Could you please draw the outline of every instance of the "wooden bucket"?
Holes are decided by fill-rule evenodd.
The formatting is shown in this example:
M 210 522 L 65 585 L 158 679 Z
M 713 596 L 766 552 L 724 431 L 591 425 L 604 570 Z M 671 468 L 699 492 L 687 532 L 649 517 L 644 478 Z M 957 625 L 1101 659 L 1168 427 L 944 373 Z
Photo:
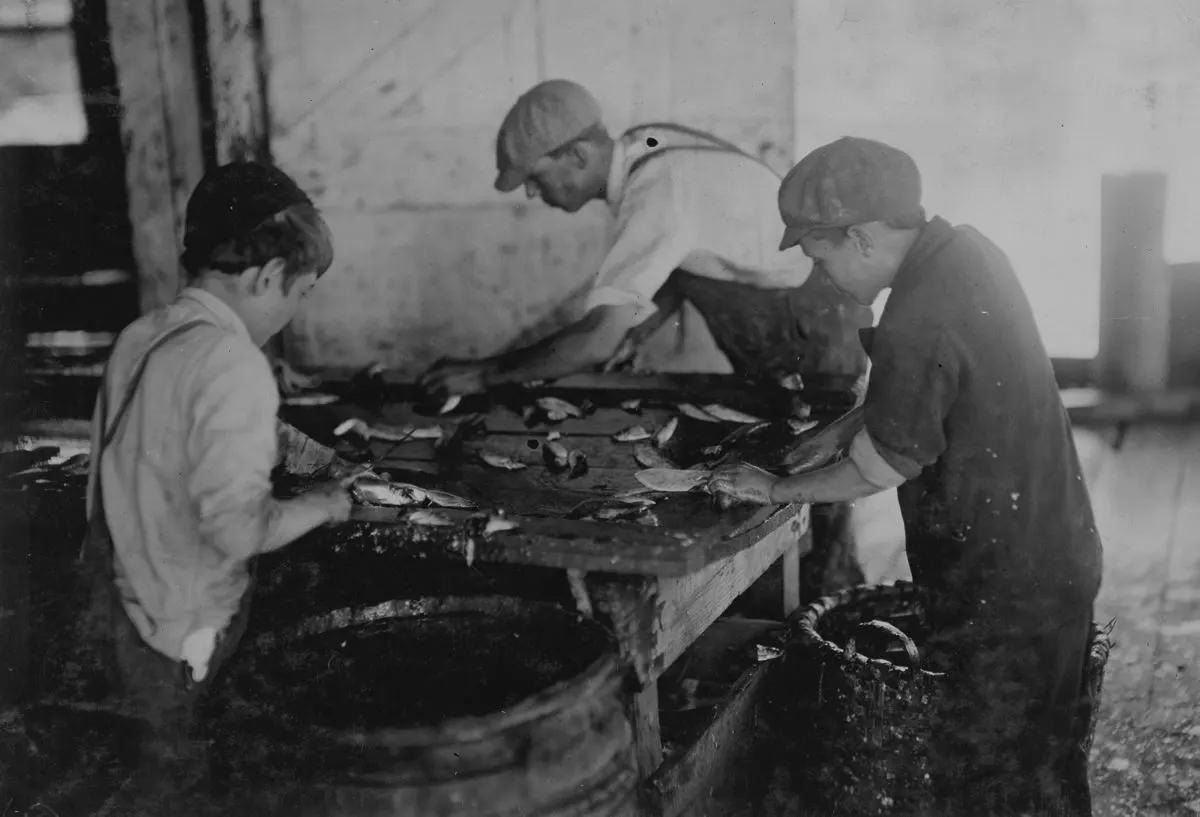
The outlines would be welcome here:
M 209 713 L 214 771 L 245 813 L 321 815 L 443 817 L 451 815 L 577 817 L 622 817 L 633 814 L 635 783 L 629 726 L 621 704 L 612 637 L 598 624 L 559 607 L 509 597 L 483 596 L 400 600 L 313 617 L 286 632 L 268 634 L 244 645 L 215 688 Z

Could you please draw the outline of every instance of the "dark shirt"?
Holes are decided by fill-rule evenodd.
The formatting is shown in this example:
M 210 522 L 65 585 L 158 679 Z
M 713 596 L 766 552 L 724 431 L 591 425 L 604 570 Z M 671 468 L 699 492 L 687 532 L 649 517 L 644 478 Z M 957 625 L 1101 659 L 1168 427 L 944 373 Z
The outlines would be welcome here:
M 936 217 L 923 228 L 894 279 L 891 294 L 871 341 L 872 368 L 865 406 L 867 428 L 881 455 L 909 480 L 897 490 L 914 580 L 954 599 L 967 618 L 987 612 L 1059 618 L 1093 602 L 1100 583 L 1101 547 L 1066 412 L 1029 304 L 1004 253 L 972 227 L 953 227 Z

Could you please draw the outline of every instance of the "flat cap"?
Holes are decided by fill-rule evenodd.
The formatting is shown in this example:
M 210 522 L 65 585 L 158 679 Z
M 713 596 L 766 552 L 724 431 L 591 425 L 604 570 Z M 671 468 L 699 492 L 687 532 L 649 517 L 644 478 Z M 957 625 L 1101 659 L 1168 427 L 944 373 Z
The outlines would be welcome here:
M 808 231 L 817 228 L 840 227 L 922 214 L 920 174 L 913 159 L 905 152 L 880 142 L 856 137 L 844 137 L 814 150 L 802 159 L 786 176 L 780 186 L 778 202 L 785 229 L 780 250 L 795 246 Z
M 496 142 L 497 177 L 494 187 L 503 192 L 514 190 L 524 182 L 533 166 L 540 158 L 574 140 L 592 126 L 602 122 L 602 111 L 596 98 L 580 84 L 567 80 L 555 79 L 540 83 L 521 95 L 506 116 L 498 132 Z

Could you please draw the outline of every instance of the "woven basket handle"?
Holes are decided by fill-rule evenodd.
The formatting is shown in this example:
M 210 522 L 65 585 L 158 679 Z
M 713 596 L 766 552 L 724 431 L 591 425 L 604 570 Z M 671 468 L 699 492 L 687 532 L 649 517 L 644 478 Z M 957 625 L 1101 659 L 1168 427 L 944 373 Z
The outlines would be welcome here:
M 914 670 L 921 670 L 921 660 L 919 652 L 914 642 L 905 633 L 895 626 L 885 621 L 876 619 L 858 624 L 858 630 L 869 629 L 884 633 L 899 641 L 905 649 L 909 662 L 909 667 Z M 847 654 L 852 655 L 856 654 L 856 638 L 852 635 L 847 643 L 846 650 Z

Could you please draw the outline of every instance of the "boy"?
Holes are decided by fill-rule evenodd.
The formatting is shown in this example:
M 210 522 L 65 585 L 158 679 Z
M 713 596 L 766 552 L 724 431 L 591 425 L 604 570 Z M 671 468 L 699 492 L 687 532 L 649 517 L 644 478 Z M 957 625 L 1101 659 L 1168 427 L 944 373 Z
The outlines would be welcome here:
M 121 333 L 111 355 L 94 414 L 85 557 L 100 570 L 94 612 L 107 611 L 116 667 L 128 705 L 144 724 L 141 776 L 168 791 L 185 788 L 189 777 L 204 774 L 204 745 L 191 739 L 197 701 L 244 631 L 253 582 L 247 564 L 254 555 L 283 547 L 316 527 L 348 518 L 351 500 L 341 483 L 331 482 L 290 500 L 274 500 L 269 475 L 276 462 L 278 396 L 270 365 L 259 347 L 288 323 L 333 258 L 330 232 L 310 200 L 283 171 L 257 163 L 235 163 L 215 169 L 202 179 L 187 204 L 184 262 L 191 282 L 174 303 L 137 319 Z

